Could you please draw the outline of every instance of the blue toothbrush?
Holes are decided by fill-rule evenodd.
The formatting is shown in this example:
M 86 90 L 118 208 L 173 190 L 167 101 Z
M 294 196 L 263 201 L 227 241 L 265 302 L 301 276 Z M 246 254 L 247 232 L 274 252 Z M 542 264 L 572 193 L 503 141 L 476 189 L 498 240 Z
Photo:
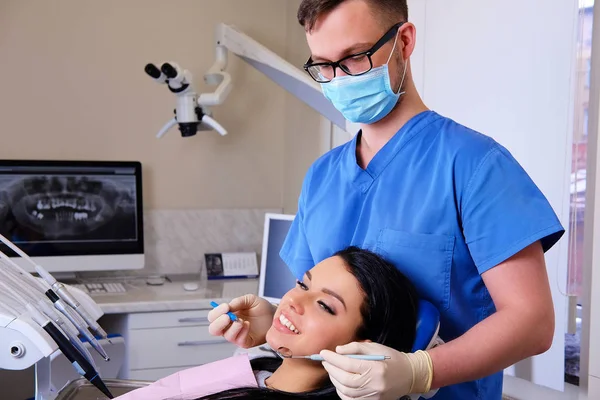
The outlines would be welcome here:
M 229 317 L 231 321 L 235 321 L 239 319 L 238 318 L 233 312 L 227 312 L 227 314 Z M 216 308 L 219 304 L 213 301 L 211 301 L 210 304 L 212 307 Z

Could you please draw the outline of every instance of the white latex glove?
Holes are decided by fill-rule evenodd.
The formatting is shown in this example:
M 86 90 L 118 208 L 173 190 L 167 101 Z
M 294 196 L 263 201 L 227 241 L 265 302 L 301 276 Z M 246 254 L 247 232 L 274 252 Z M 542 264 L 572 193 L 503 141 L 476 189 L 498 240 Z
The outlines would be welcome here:
M 209 334 L 216 336 L 222 336 L 228 341 L 240 347 L 247 348 L 254 347 L 265 343 L 266 333 L 271 326 L 276 307 L 264 299 L 252 294 L 248 294 L 243 296 L 235 298 L 229 303 L 222 303 L 208 313 L 209 327 Z M 232 322 L 226 313 L 231 311 L 238 317 L 238 321 Z
M 324 350 L 320 353 L 325 360 L 323 364 L 337 390 L 338 394 L 342 400 L 357 399 L 398 399 L 409 394 L 426 393 L 430 390 L 433 372 L 432 362 L 428 353 L 421 351 L 414 353 L 403 353 L 377 343 L 367 342 L 354 342 L 344 346 L 338 346 L 335 352 Z M 354 359 L 345 356 L 342 354 L 360 354 L 383 355 L 389 356 L 391 358 L 383 361 L 370 361 Z

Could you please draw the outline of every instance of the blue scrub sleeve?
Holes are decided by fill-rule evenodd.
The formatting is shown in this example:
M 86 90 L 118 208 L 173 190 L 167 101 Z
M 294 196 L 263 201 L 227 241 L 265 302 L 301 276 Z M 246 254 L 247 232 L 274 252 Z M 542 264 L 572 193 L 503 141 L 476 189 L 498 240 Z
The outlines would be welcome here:
M 548 201 L 526 172 L 506 149 L 497 144 L 486 155 L 473 174 L 465 190 L 461 207 L 461 214 L 465 239 L 472 257 L 480 274 L 501 263 L 536 241 L 541 241 L 544 252 L 551 248 L 563 235 L 564 229 Z
M 304 216 L 306 199 L 312 168 L 310 169 L 304 180 L 303 185 L 298 202 L 298 209 L 282 247 L 280 251 L 280 256 L 286 264 L 296 279 L 302 279 L 305 272 L 313 267 L 314 263 L 305 232 L 304 225 Z

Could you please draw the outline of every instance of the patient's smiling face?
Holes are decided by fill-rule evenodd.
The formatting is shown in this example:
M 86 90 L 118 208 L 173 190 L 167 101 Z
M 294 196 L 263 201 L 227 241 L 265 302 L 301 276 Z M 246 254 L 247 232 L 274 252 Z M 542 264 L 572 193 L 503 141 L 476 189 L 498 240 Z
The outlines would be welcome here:
M 284 296 L 274 316 L 273 323 L 266 336 L 267 343 L 275 350 L 281 347 L 287 347 L 295 355 L 308 355 L 318 353 L 324 349 L 335 350 L 336 346 L 352 342 L 358 329 L 362 324 L 361 307 L 365 298 L 358 281 L 349 271 L 341 258 L 336 256 L 327 259 L 318 264 L 305 274 L 303 280 Z M 289 327 L 291 322 L 293 332 Z

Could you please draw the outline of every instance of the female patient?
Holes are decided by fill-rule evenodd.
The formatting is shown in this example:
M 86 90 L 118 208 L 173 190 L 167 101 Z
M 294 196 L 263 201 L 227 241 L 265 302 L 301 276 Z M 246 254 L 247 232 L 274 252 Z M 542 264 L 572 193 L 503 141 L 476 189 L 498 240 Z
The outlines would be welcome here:
M 272 349 L 286 348 L 294 355 L 305 355 L 316 354 L 325 349 L 335 351 L 336 346 L 356 341 L 373 341 L 407 353 L 411 350 L 416 334 L 417 304 L 417 294 L 412 284 L 392 265 L 374 253 L 354 247 L 350 247 L 319 263 L 306 273 L 301 281 L 282 298 L 265 339 Z M 226 391 L 201 390 L 205 395 L 196 400 L 249 399 L 290 399 L 307 398 L 340 399 L 321 362 L 304 359 L 296 359 L 273 357 L 262 357 L 250 361 L 251 366 L 245 365 L 245 388 L 234 382 L 226 382 Z M 160 381 L 151 386 L 123 395 L 123 399 L 167 399 L 172 397 L 163 394 L 164 384 Z M 239 334 L 248 329 L 249 321 L 230 323 L 227 316 L 221 316 L 231 329 L 223 325 L 225 330 Z M 201 373 L 215 374 L 215 379 L 220 373 L 215 368 L 215 363 L 195 368 L 209 367 Z M 182 388 L 176 399 L 192 399 L 200 395 L 186 394 Z M 227 305 L 222 304 L 211 313 L 226 312 Z M 196 381 L 196 372 L 188 369 L 188 380 Z M 236 381 L 237 372 L 229 370 Z M 223 332 L 210 332 L 216 336 Z
M 294 356 L 316 354 L 324 349 L 335 350 L 336 346 L 356 341 L 369 340 L 406 352 L 410 352 L 415 338 L 417 311 L 417 294 L 412 284 L 392 265 L 374 253 L 354 247 L 350 247 L 321 262 L 305 274 L 303 281 L 298 281 L 297 285 L 284 296 L 274 316 L 273 323 L 266 336 L 267 342 L 272 349 L 288 348 Z M 240 388 L 205 396 L 202 400 L 243 398 L 252 399 L 292 399 L 313 397 L 339 399 L 322 363 L 304 359 L 261 358 L 250 361 L 257 377 L 259 388 Z

